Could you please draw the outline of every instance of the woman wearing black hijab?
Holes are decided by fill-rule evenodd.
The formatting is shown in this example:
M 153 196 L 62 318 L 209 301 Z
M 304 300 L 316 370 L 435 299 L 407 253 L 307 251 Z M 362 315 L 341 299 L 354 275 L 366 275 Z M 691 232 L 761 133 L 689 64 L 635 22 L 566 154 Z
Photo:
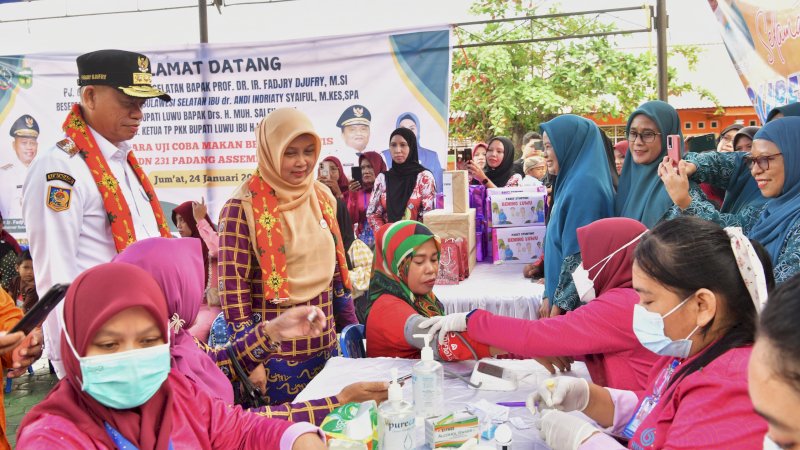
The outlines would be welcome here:
M 489 141 L 486 156 L 486 171 L 482 168 L 470 161 L 468 169 L 473 178 L 477 180 L 488 188 L 505 187 L 512 187 L 519 186 L 522 180 L 522 176 L 514 172 L 514 147 L 510 139 L 503 137 L 494 137 Z
M 392 223 L 401 220 L 412 220 L 421 221 L 424 213 L 433 209 L 435 200 L 436 190 L 433 174 L 419 163 L 417 141 L 413 131 L 403 128 L 398 128 L 391 133 L 389 149 L 392 160 L 392 166 L 390 170 L 377 176 L 366 215 L 371 227 L 375 230 L 387 223 Z

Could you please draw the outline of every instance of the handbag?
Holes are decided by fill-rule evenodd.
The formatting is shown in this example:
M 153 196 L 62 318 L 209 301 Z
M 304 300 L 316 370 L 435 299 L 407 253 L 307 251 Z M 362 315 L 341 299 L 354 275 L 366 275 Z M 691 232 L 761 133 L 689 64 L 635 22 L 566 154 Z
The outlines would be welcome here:
M 268 405 L 260 389 L 253 384 L 249 379 L 247 374 L 239 362 L 236 353 L 229 343 L 225 348 L 231 362 L 231 364 L 239 380 L 237 389 L 237 383 L 234 383 L 234 390 L 235 404 L 241 405 L 245 408 L 256 408 Z

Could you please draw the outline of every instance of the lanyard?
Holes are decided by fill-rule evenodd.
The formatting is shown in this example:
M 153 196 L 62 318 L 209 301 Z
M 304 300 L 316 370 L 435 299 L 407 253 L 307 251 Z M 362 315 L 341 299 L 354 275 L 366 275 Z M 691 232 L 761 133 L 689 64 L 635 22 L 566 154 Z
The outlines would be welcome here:
M 622 436 L 628 439 L 633 438 L 637 429 L 658 403 L 662 395 L 669 384 L 670 379 L 680 362 L 678 359 L 674 359 L 669 365 L 661 371 L 654 384 L 652 394 L 645 397 L 628 423 L 622 432 Z

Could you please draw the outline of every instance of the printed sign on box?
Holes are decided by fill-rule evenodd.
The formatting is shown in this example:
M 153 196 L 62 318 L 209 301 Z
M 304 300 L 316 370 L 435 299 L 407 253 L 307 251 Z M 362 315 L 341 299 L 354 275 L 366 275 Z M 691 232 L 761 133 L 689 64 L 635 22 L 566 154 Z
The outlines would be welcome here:
M 492 229 L 492 261 L 495 262 L 527 264 L 535 261 L 542 255 L 546 227 L 542 225 L 537 226 L 504 228 L 496 228 Z
M 502 195 L 495 195 L 487 196 L 487 204 L 486 208 L 487 214 L 488 226 L 494 228 L 527 226 L 535 224 L 544 224 L 545 214 L 545 193 L 539 192 L 526 192 L 521 193 Z

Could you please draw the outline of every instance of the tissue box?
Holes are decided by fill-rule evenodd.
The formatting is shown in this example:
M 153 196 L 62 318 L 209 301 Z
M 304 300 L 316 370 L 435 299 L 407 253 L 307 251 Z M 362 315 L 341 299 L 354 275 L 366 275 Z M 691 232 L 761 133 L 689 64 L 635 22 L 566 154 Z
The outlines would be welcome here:
M 377 403 L 373 400 L 361 403 L 347 403 L 335 409 L 325 417 L 320 427 L 329 441 L 336 440 L 353 442 L 362 444 L 369 450 L 377 450 L 378 446 L 377 423 Z
M 425 422 L 425 435 L 427 444 L 431 449 L 446 447 L 458 447 L 469 439 L 477 439 L 479 436 L 479 422 L 477 416 L 466 412 L 459 412 L 451 414 L 427 419 Z
M 535 262 L 541 255 L 543 251 L 546 226 L 537 226 L 506 228 L 494 228 L 491 233 L 492 237 L 491 248 L 492 246 L 492 261 L 496 262 L 525 264 Z
M 486 205 L 486 214 L 488 226 L 494 228 L 528 226 L 534 224 L 544 224 L 545 214 L 545 192 L 532 192 L 524 192 L 508 194 L 493 194 L 487 196 Z
M 435 234 L 443 240 L 447 238 L 462 238 L 466 240 L 468 255 L 468 274 L 472 271 L 476 262 L 476 233 L 475 210 L 470 208 L 466 213 L 448 213 L 442 210 L 434 210 L 426 212 L 423 217 L 424 224 Z
M 463 170 L 457 170 L 455 171 L 447 171 L 443 173 L 443 186 L 444 202 L 443 209 L 448 212 L 463 213 L 467 212 L 469 205 L 469 189 L 468 172 Z

